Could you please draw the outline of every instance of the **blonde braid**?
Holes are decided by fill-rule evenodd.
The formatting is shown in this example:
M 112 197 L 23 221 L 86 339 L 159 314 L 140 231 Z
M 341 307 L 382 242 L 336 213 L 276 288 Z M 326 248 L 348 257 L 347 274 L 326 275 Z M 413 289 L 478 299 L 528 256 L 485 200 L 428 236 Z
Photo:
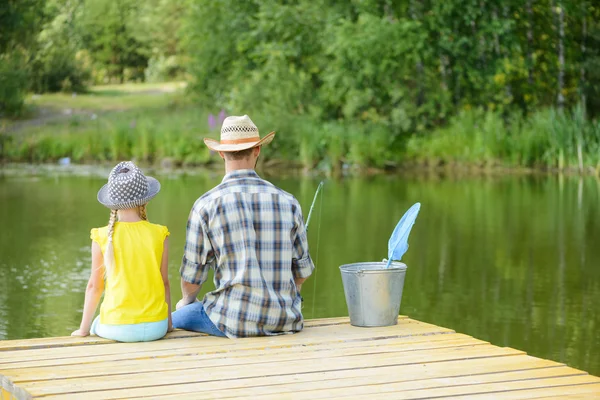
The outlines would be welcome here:
M 146 206 L 145 204 L 138 207 L 138 214 L 141 219 L 146 221 L 148 220 L 147 215 Z
M 114 248 L 113 244 L 114 226 L 117 219 L 117 210 L 111 210 L 108 226 L 108 243 L 106 249 L 105 255 L 104 256 L 104 260 L 106 275 L 110 275 L 111 271 L 115 268 Z

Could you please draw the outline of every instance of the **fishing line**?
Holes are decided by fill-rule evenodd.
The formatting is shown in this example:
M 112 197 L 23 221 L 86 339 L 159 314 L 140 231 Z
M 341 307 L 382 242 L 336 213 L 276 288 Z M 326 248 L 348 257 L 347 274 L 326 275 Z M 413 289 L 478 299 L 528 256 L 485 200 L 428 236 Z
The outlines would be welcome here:
M 314 206 L 318 195 L 324 184 L 324 181 L 321 181 L 319 184 L 314 196 L 305 225 L 305 228 L 308 232 L 308 227 L 310 222 Z
M 319 254 L 320 240 L 321 226 L 321 222 L 322 218 L 323 208 L 322 204 L 324 195 L 322 194 L 320 199 L 319 212 L 319 218 L 317 238 L 317 248 L 316 257 L 315 261 L 318 266 Z M 312 306 L 312 318 L 315 318 L 316 290 L 317 284 L 317 280 L 318 268 L 315 267 L 315 272 L 313 282 Z M 317 193 L 323 184 L 323 181 L 321 181 Z

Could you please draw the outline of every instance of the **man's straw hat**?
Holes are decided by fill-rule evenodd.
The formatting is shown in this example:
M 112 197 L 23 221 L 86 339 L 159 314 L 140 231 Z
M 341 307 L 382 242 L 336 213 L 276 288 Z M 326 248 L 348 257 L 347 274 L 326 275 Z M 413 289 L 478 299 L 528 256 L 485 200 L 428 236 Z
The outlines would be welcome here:
M 231 116 L 226 118 L 223 122 L 221 132 L 220 141 L 208 138 L 204 138 L 204 142 L 209 149 L 219 152 L 235 152 L 252 148 L 270 143 L 274 139 L 275 132 L 270 133 L 261 139 L 257 127 L 247 115 L 242 116 Z

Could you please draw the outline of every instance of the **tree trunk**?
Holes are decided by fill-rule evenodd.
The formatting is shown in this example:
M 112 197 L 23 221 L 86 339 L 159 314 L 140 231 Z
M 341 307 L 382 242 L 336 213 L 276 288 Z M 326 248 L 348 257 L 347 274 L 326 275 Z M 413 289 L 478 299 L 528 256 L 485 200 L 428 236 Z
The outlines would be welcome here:
M 486 50 L 485 31 L 482 32 L 479 38 L 479 43 L 481 60 L 483 69 L 486 70 L 487 68 L 486 54 Z M 479 15 L 480 25 L 483 25 L 482 19 L 486 14 L 485 5 L 483 1 L 479 1 L 480 13 Z M 477 31 L 479 30 L 475 22 L 474 26 Z
M 494 28 L 494 35 L 493 33 L 494 41 L 494 49 L 497 57 L 501 55 L 499 36 L 496 30 Z M 497 6 L 493 7 L 492 15 L 492 19 L 494 23 L 496 23 L 498 19 Z
M 479 38 L 478 43 L 479 61 L 481 70 L 485 70 L 486 69 L 486 65 L 485 48 L 485 43 L 483 35 Z M 478 30 L 477 25 L 475 20 L 473 19 L 470 23 L 473 36 L 473 39 L 476 39 L 478 35 Z
M 447 57 L 443 55 L 439 55 L 440 65 L 440 71 L 442 79 L 442 89 L 446 91 L 448 90 L 447 73 L 447 68 L 446 70 L 447 64 Z
M 527 0 L 526 7 L 528 23 L 527 34 L 527 43 L 528 41 L 527 55 L 528 82 L 529 85 L 532 90 L 534 81 L 533 78 L 533 63 L 534 65 L 533 56 L 533 19 L 532 4 L 532 0 Z
M 558 85 L 557 106 L 559 111 L 563 111 L 564 107 L 565 100 L 563 95 L 564 81 L 564 71 L 565 67 L 564 52 L 564 13 L 563 4 L 559 0 L 556 11 L 558 15 L 558 35 L 559 39 L 558 48 Z
M 416 64 L 418 93 L 417 100 L 417 106 L 423 105 L 424 101 L 424 69 L 422 60 L 419 54 L 419 59 Z M 412 21 L 418 21 L 417 12 L 415 6 L 415 0 L 411 0 L 409 5 L 411 16 Z
M 580 86 L 581 104 L 584 120 L 586 116 L 586 73 L 585 69 L 586 55 L 587 24 L 587 14 L 586 12 L 587 2 L 583 0 L 582 5 L 582 32 L 581 53 L 580 76 Z
M 497 58 L 507 58 L 508 56 L 506 48 L 502 48 L 501 45 L 499 36 L 496 30 L 494 30 L 494 46 Z M 512 99 L 512 88 L 510 83 L 507 83 L 505 89 L 507 98 Z M 492 13 L 493 21 L 497 23 L 498 17 L 497 8 L 495 5 Z M 509 16 L 509 7 L 505 6 L 503 9 L 503 18 L 508 20 Z

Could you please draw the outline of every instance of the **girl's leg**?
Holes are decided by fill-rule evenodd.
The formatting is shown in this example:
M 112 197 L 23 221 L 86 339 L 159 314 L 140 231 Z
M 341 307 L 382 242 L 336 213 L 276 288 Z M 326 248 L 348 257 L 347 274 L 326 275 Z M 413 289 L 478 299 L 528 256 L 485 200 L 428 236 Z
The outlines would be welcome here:
M 151 341 L 157 340 L 162 338 L 166 335 L 168 328 L 168 318 L 157 322 L 146 323 L 140 324 L 144 326 L 144 336 L 142 341 L 146 342 Z
M 227 336 L 217 328 L 205 312 L 202 302 L 195 302 L 179 309 L 172 314 L 172 321 L 174 328 L 206 333 L 214 336 L 225 337 Z
M 93 321 L 90 329 L 90 333 L 94 335 L 97 335 L 96 330 L 97 325 L 99 324 L 99 320 L 100 316 L 98 315 Z
M 117 325 L 103 324 L 98 322 L 95 327 L 95 334 L 100 337 L 121 342 L 138 342 L 143 340 L 144 336 L 144 327 L 139 324 Z
M 144 342 L 158 340 L 166 335 L 168 328 L 168 319 L 156 322 L 132 324 L 114 325 L 104 324 L 94 321 L 94 333 L 98 336 L 108 339 L 115 340 L 121 342 Z

